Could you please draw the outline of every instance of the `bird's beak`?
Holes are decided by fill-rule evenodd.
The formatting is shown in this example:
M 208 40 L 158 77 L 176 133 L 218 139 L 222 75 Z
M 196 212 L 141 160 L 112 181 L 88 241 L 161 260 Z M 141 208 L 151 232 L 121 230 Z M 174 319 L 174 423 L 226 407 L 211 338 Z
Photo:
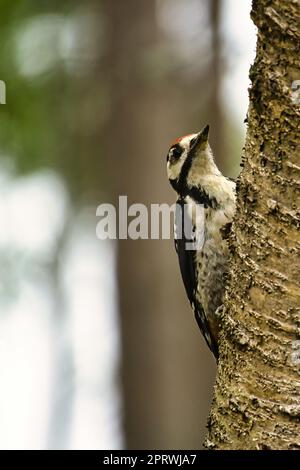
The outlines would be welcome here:
M 200 133 L 201 135 L 201 139 L 202 137 L 203 142 L 207 142 L 208 141 L 209 131 L 209 125 L 206 125 Z
M 209 129 L 209 125 L 206 125 L 197 135 L 195 138 L 193 143 L 192 144 L 192 149 L 195 149 L 203 145 L 204 146 L 206 145 L 208 141 Z

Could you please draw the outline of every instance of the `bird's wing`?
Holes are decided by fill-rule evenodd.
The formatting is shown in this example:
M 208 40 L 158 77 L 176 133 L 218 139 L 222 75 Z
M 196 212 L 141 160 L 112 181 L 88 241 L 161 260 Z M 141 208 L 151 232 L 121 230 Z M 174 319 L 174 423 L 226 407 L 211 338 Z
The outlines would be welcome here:
M 176 211 L 175 220 L 175 248 L 178 256 L 181 274 L 187 295 L 194 312 L 197 323 L 209 347 L 217 358 L 218 356 L 218 349 L 213 337 L 210 333 L 210 327 L 203 308 L 196 296 L 197 289 L 196 266 L 196 250 L 186 249 L 192 240 L 186 238 L 184 227 L 188 224 L 192 224 L 191 220 L 185 222 L 185 217 L 190 217 L 186 210 L 184 211 L 185 200 L 181 198 L 177 202 L 177 206 L 181 210 Z

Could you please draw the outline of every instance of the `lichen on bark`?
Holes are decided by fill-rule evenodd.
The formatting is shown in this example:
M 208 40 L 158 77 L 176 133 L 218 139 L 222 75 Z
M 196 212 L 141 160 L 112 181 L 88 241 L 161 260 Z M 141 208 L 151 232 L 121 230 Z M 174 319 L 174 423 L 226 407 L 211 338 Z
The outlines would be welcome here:
M 250 71 L 251 85 L 249 94 L 248 127 L 245 147 L 242 163 L 243 168 L 237 184 L 237 211 L 230 239 L 231 265 L 222 317 L 221 350 L 214 399 L 209 420 L 206 447 L 216 449 L 300 449 L 300 261 L 299 256 L 300 238 L 299 234 L 300 218 L 299 208 L 300 170 L 299 134 L 300 98 L 295 91 L 295 81 L 300 80 L 300 2 L 296 0 L 253 0 L 251 16 L 258 29 L 256 59 Z

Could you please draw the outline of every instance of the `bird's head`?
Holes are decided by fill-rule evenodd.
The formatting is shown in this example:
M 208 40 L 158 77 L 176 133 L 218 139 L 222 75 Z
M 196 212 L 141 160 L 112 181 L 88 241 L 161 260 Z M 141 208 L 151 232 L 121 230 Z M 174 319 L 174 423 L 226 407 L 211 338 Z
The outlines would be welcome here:
M 187 135 L 176 140 L 170 148 L 167 157 L 167 171 L 169 180 L 172 186 L 179 194 L 183 193 L 185 188 L 190 188 L 197 185 L 197 179 L 203 175 L 218 171 L 213 159 L 212 153 L 208 142 L 209 126 L 207 125 L 198 133 Z

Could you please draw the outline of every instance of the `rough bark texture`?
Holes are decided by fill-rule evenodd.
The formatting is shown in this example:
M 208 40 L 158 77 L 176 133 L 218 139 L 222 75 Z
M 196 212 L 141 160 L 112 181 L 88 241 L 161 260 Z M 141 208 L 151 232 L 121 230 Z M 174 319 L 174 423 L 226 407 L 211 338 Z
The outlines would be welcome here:
M 296 0 L 258 0 L 253 2 L 252 18 L 258 28 L 258 36 L 256 60 L 250 71 L 251 85 L 247 136 L 242 171 L 238 184 L 238 207 L 230 243 L 232 255 L 230 276 L 222 319 L 221 358 L 219 363 L 214 402 L 211 412 L 206 447 L 218 449 L 300 449 L 300 326 L 299 289 L 300 271 L 299 248 L 299 172 L 300 168 L 299 147 L 299 104 L 292 90 L 292 82 L 300 79 L 299 54 L 300 32 L 300 2 Z

